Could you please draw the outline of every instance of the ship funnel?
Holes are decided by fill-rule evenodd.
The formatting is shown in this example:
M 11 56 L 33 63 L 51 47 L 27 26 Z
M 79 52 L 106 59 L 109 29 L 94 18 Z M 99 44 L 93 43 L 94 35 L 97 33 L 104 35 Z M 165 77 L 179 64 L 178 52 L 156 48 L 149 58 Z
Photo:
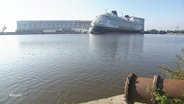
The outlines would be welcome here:
M 113 14 L 117 16 L 118 16 L 117 11 L 113 10 L 115 11 L 110 12 Z

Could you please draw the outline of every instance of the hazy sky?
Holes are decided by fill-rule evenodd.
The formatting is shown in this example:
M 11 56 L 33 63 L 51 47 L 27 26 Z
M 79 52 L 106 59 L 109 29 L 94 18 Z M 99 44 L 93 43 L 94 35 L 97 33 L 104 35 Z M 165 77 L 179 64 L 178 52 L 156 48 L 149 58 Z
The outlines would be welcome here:
M 184 0 L 0 0 L 0 30 L 5 23 L 7 27 L 7 31 L 15 31 L 16 29 L 16 21 L 19 20 L 93 20 L 95 16 L 105 12 L 106 11 L 110 12 L 112 10 L 117 10 L 119 16 L 127 14 L 133 16 L 135 16 L 145 18 L 145 30 L 150 29 L 159 29 L 157 30 L 166 29 L 173 29 L 171 30 L 180 29 L 184 29 Z

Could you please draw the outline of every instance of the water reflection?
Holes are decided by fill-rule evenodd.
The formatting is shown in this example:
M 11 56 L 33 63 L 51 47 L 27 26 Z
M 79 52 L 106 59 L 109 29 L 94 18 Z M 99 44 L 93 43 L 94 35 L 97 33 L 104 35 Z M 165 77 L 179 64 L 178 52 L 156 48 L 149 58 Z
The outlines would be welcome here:
M 108 34 L 108 36 L 106 35 L 94 35 L 90 34 L 90 45 L 91 49 L 98 50 L 105 49 L 112 46 L 117 48 L 120 47 L 125 48 L 125 52 L 126 50 L 127 52 L 132 50 L 136 50 L 142 52 L 143 48 L 144 39 L 144 35 L 142 34 L 126 34 L 128 35 L 122 34 L 124 35 L 120 34 L 115 34 L 117 35 L 112 34 Z
M 129 57 L 133 55 L 136 57 L 141 55 L 143 51 L 144 37 L 144 35 L 140 34 L 115 34 L 114 36 L 114 34 L 102 35 L 94 35 L 90 34 L 90 49 L 96 53 L 96 55 L 101 55 L 99 56 L 107 57 L 111 56 L 112 59 L 111 60 L 123 57 L 124 59 Z

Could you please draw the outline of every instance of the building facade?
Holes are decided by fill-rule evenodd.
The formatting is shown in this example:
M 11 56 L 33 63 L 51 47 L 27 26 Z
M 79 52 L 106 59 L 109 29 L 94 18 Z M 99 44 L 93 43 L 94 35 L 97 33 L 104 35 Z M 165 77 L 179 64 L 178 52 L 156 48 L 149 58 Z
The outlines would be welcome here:
M 21 33 L 57 33 L 74 32 L 82 32 L 88 30 L 90 26 L 91 22 L 92 21 L 76 20 L 43 20 L 41 21 L 17 21 L 17 28 L 16 32 Z

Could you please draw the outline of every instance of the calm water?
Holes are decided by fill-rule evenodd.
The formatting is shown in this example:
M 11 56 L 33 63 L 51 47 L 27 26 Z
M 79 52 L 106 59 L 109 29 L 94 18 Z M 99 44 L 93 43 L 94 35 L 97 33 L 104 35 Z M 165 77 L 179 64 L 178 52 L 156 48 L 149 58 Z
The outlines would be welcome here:
M 77 34 L 68 34 L 56 35 L 50 34 L 52 35 L 21 35 L 17 36 L 5 35 L 0 35 L 0 104 L 31 104 L 35 103 L 42 104 L 56 104 L 58 98 L 60 102 L 75 103 L 87 101 L 99 98 L 107 97 L 123 93 L 123 82 L 129 73 L 134 73 L 139 76 L 150 77 L 158 73 L 162 75 L 162 72 L 156 66 L 163 64 L 172 66 L 176 60 L 175 55 L 179 55 L 183 53 L 181 51 L 184 46 L 184 35 L 151 35 L 147 34 L 143 35 L 139 34 L 115 35 L 110 34 L 108 35 L 99 35 Z

